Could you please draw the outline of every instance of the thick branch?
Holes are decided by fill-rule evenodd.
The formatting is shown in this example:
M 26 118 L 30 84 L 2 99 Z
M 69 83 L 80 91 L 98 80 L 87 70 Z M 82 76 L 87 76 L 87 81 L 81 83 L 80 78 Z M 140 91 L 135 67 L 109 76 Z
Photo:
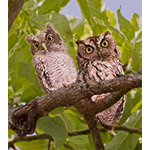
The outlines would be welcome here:
M 35 129 L 36 123 L 37 120 L 41 117 L 48 114 L 50 111 L 60 106 L 64 106 L 68 104 L 73 104 L 76 108 L 81 110 L 80 106 L 85 106 L 82 110 L 83 117 L 89 114 L 91 115 L 95 115 L 95 113 L 99 111 L 99 112 L 104 110 L 104 108 L 106 109 L 112 105 L 120 99 L 120 97 L 133 88 L 137 88 L 142 86 L 142 76 L 140 75 L 135 76 L 131 75 L 127 75 L 120 78 L 105 81 L 97 82 L 92 80 L 87 83 L 77 82 L 68 86 L 46 94 L 41 97 L 38 97 L 34 100 L 19 108 L 15 110 L 11 118 L 12 119 L 11 128 L 20 136 L 33 133 Z M 99 94 L 110 92 L 114 92 L 116 91 L 122 91 L 115 93 L 111 93 L 107 98 L 96 103 L 92 102 L 89 98 L 94 95 Z M 112 98 L 113 95 L 113 100 Z
M 95 115 L 92 115 L 94 114 L 89 112 L 89 108 L 87 107 L 86 106 L 87 104 L 89 106 L 87 102 L 86 105 L 85 104 L 84 102 L 87 101 L 85 100 L 90 101 L 87 99 L 82 99 L 82 100 L 77 102 L 75 105 L 75 106 L 78 110 L 82 116 L 83 116 L 86 121 L 88 126 L 93 139 L 93 141 L 95 145 L 95 149 L 98 150 L 104 150 L 104 148 L 101 136 L 99 130 L 98 125 L 97 127 L 97 122 L 95 118 Z
M 19 14 L 22 7 L 24 3 L 24 0 L 8 0 L 8 32 L 10 28 L 17 16 Z
M 11 119 L 13 118 L 11 118 L 13 114 L 15 109 L 9 104 L 11 103 L 8 103 L 8 129 L 11 129 L 12 120 Z

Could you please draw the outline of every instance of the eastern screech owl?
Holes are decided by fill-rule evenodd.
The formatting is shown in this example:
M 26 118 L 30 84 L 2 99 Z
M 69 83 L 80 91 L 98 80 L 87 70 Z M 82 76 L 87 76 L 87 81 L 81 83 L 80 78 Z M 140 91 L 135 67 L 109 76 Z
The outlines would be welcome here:
M 65 45 L 60 37 L 58 33 L 56 33 L 50 24 L 47 24 L 46 29 L 38 35 L 34 36 L 33 35 L 27 36 L 26 40 L 31 44 L 31 51 L 33 55 L 33 61 L 35 69 L 36 74 L 38 78 L 38 80 L 42 87 L 45 91 L 46 92 L 52 91 L 64 86 L 66 86 L 70 84 L 75 82 L 77 77 L 77 71 L 73 61 L 67 52 L 66 46 Z
M 76 57 L 78 62 L 79 70 L 84 70 L 85 74 L 81 80 L 83 80 L 83 82 L 87 82 L 94 77 L 96 81 L 107 80 L 117 78 L 118 73 L 119 74 L 123 74 L 123 71 L 120 60 L 120 51 L 116 44 L 114 39 L 111 35 L 109 31 L 107 31 L 103 33 L 102 34 L 93 36 L 88 38 L 84 40 L 79 40 L 75 43 L 78 45 L 77 55 Z M 123 96 L 120 100 L 108 109 L 103 111 L 103 112 L 96 114 L 99 123 L 105 128 L 113 134 L 113 126 L 117 124 L 119 121 L 122 115 L 126 99 L 125 100 L 125 96 Z M 97 101 L 101 99 L 102 99 L 110 93 L 106 93 L 108 94 L 95 95 L 91 97 L 92 102 L 93 101 Z

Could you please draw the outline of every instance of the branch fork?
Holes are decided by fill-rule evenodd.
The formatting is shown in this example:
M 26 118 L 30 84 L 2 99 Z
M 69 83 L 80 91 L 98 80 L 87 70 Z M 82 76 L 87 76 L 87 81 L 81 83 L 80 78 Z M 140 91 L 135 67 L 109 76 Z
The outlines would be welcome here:
M 43 116 L 48 115 L 49 112 L 58 107 L 63 106 L 70 104 L 76 107 L 77 109 L 82 115 L 87 122 L 90 131 L 92 135 L 96 150 L 97 149 L 101 149 L 103 150 L 104 148 L 99 132 L 95 118 L 95 114 L 104 110 L 108 108 L 120 100 L 120 98 L 130 90 L 134 88 L 137 88 L 142 87 L 142 76 L 140 75 L 135 75 L 129 74 L 122 77 L 110 80 L 108 80 L 97 82 L 95 80 L 91 80 L 87 83 L 83 83 L 78 81 L 75 83 L 69 85 L 69 86 L 61 88 L 55 91 L 47 93 L 41 97 L 38 97 L 33 100 L 25 105 L 19 108 L 15 109 L 9 113 L 9 127 L 15 131 L 19 136 L 23 136 L 27 134 L 32 134 L 35 130 L 37 120 Z M 97 94 L 107 93 L 110 92 L 110 94 L 103 99 L 97 102 L 90 101 L 90 97 Z

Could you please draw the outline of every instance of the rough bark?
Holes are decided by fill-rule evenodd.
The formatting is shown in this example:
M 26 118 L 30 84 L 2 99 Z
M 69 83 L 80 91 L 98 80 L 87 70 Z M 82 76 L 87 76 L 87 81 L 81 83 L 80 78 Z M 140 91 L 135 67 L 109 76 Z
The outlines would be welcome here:
M 10 28 L 16 18 L 20 12 L 22 7 L 24 3 L 24 0 L 8 0 L 8 32 Z
M 9 121 L 9 125 L 18 135 L 22 136 L 24 135 L 33 133 L 35 129 L 37 120 L 41 117 L 46 115 L 52 110 L 60 106 L 65 106 L 69 104 L 74 105 L 79 111 L 83 116 L 85 118 L 91 118 L 88 116 L 93 116 L 98 112 L 100 112 L 108 108 L 119 100 L 121 96 L 123 96 L 125 93 L 134 88 L 137 88 L 142 86 L 142 76 L 140 75 L 132 76 L 134 75 L 127 75 L 120 78 L 105 81 L 97 82 L 92 80 L 87 83 L 85 83 L 77 82 L 68 86 L 46 94 L 41 97 L 38 97 L 24 106 L 15 109 L 11 116 Z M 99 94 L 106 93 L 108 92 L 112 92 L 111 94 L 104 99 L 99 101 L 95 103 L 90 100 L 90 97 L 96 94 Z M 89 122 L 88 119 L 85 121 Z

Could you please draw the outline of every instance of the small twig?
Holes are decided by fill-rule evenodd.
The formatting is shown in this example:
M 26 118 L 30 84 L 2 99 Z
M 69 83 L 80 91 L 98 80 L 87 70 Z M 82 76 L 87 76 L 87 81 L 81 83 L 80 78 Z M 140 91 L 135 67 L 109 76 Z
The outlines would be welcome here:
M 65 144 L 64 143 L 64 147 L 65 147 L 71 150 L 75 150 L 71 145 Z
M 71 136 L 86 135 L 91 133 L 90 132 L 89 129 L 86 130 L 73 132 L 69 132 L 68 135 Z
M 132 134 L 135 133 L 143 135 L 142 134 L 142 128 L 137 128 L 129 127 L 121 125 L 117 125 L 113 128 L 116 130 L 119 130 L 126 131 Z
M 142 128 L 135 128 L 127 126 L 120 125 L 116 125 L 114 128 L 114 130 L 120 130 L 128 132 L 132 134 L 137 133 L 138 134 L 142 134 Z M 69 132 L 68 135 L 70 136 L 74 136 L 83 135 L 90 134 L 90 130 L 88 129 L 86 130 L 73 132 Z M 100 132 L 106 132 L 108 131 L 104 128 L 100 129 L 99 128 Z
M 52 137 L 50 135 L 44 134 L 42 134 L 40 135 L 29 136 L 25 137 L 27 136 L 21 137 L 17 136 L 13 138 L 8 141 L 8 147 L 13 147 L 11 148 L 15 149 L 14 143 L 24 141 L 29 141 L 41 139 L 49 139 L 48 146 L 49 149 L 48 150 L 50 149 L 50 145 L 51 141 L 54 141 Z M 128 132 L 132 134 L 137 133 L 137 134 L 141 134 L 142 136 L 142 128 L 135 128 L 127 126 L 120 125 L 116 125 L 114 128 L 114 130 L 120 130 Z M 89 129 L 86 130 L 73 132 L 68 132 L 68 135 L 71 136 L 86 135 L 91 133 Z M 73 147 L 67 144 L 64 144 L 64 146 L 70 149 L 74 149 Z M 103 128 L 104 129 L 99 129 L 100 132 L 107 132 L 107 130 Z
M 50 141 L 49 139 L 48 144 L 47 150 L 50 150 L 51 144 L 51 139 Z

